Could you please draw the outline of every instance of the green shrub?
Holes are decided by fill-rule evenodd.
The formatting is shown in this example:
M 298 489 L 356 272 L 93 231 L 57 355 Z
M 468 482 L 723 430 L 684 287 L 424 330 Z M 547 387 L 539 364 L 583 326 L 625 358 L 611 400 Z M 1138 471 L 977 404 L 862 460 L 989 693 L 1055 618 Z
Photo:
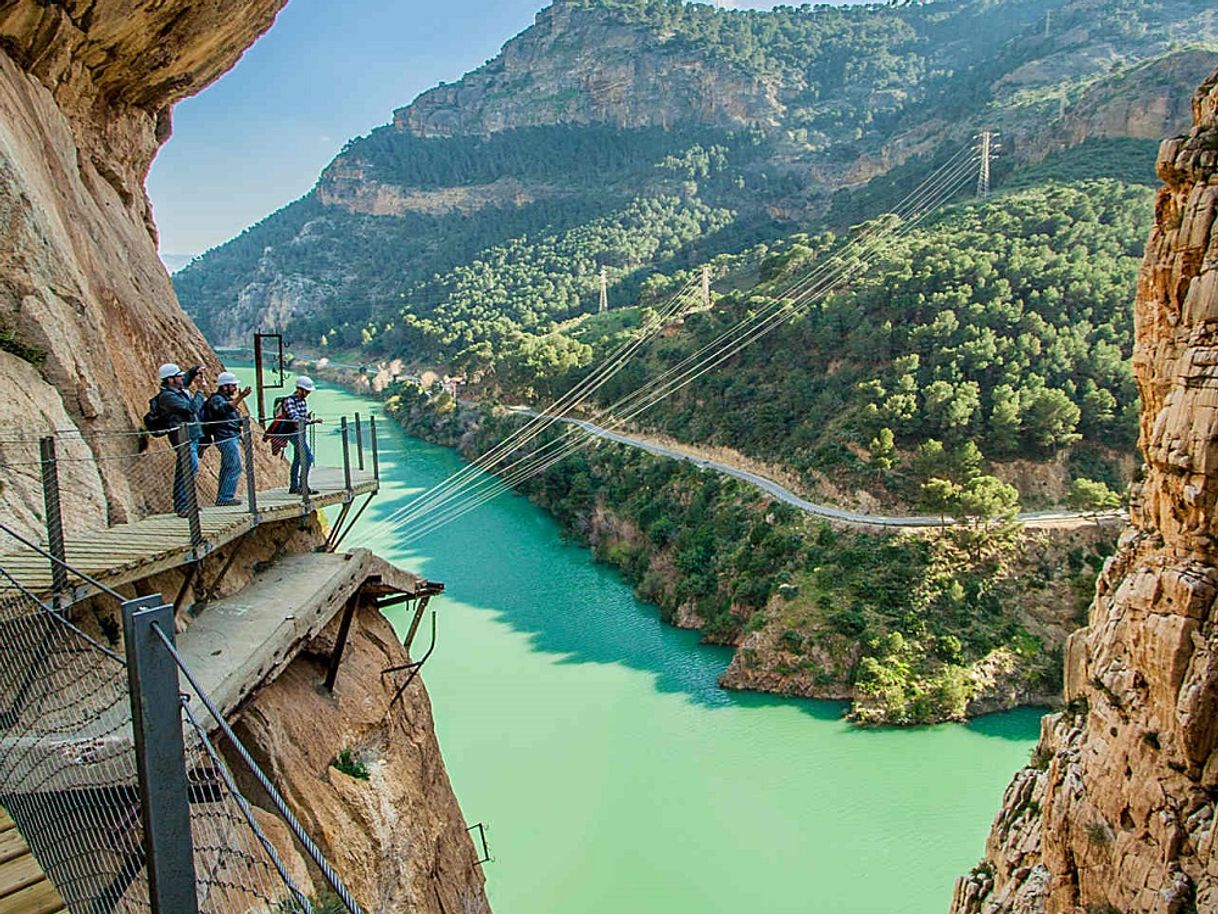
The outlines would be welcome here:
M 347 748 L 340 751 L 332 766 L 349 777 L 360 780 L 368 780 L 370 776 L 369 769 L 363 760 L 357 756 L 352 749 Z

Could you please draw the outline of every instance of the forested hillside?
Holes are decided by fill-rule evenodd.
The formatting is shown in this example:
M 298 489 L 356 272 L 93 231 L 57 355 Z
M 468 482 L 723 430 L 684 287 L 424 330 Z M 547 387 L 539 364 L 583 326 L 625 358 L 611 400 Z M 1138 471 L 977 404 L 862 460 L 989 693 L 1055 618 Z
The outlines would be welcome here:
M 923 484 L 935 477 L 963 478 L 987 458 L 1043 460 L 1063 451 L 1074 453 L 1075 476 L 1100 479 L 1119 491 L 1125 481 L 1110 456 L 1131 449 L 1136 439 L 1137 392 L 1129 365 L 1133 336 L 1130 302 L 1152 213 L 1152 191 L 1144 184 L 1096 179 L 1061 183 L 1050 181 L 978 202 L 956 204 L 933 221 L 888 244 L 863 275 L 850 277 L 846 287 L 811 303 L 768 335 L 660 403 L 637 420 L 688 442 L 724 445 L 805 472 L 810 490 L 824 476 L 843 486 L 884 490 L 901 501 L 916 502 Z M 793 282 L 840 243 L 831 233 L 795 235 L 736 260 L 724 258 L 715 267 L 729 273 L 736 262 L 760 261 L 760 284 L 724 295 L 710 311 L 695 313 L 612 380 L 599 394 L 601 405 L 610 405 L 654 375 L 706 346 L 741 319 L 780 304 Z M 611 335 L 595 340 L 591 364 L 619 340 Z M 557 390 L 574 383 L 579 371 L 570 371 L 552 386 Z
M 651 272 L 670 273 L 799 230 L 841 230 L 881 212 L 984 125 L 1005 131 L 999 176 L 1089 139 L 1161 136 L 1186 115 L 1175 102 L 1208 66 L 1218 33 L 1215 11 L 1202 0 L 1104 2 L 1101 16 L 1092 0 L 957 0 L 897 6 L 783 7 L 771 12 L 728 10 L 670 0 L 556 0 L 496 58 L 453 85 L 440 86 L 395 113 L 393 123 L 350 142 L 309 194 L 203 257 L 174 277 L 182 302 L 215 342 L 242 343 L 256 327 L 283 329 L 302 349 L 400 356 L 417 365 L 447 365 L 471 346 L 489 345 L 500 352 L 535 349 L 557 324 L 597 307 L 600 269 L 606 269 L 613 305 L 634 302 Z

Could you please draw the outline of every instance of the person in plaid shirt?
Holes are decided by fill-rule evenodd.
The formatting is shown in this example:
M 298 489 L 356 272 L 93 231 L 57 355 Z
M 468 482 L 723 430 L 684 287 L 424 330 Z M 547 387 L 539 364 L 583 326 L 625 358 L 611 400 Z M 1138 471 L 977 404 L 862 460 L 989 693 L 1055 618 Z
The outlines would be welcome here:
M 315 389 L 315 383 L 307 376 L 297 377 L 295 393 L 282 402 L 280 418 L 290 425 L 281 431 L 289 434 L 294 450 L 290 474 L 290 493 L 300 494 L 301 489 L 302 465 L 305 473 L 312 467 L 314 458 L 304 436 L 297 434 L 300 430 L 311 424 L 321 423 L 323 420 L 313 417 L 307 406 L 307 398 Z M 309 494 L 318 494 L 316 490 L 310 489 Z

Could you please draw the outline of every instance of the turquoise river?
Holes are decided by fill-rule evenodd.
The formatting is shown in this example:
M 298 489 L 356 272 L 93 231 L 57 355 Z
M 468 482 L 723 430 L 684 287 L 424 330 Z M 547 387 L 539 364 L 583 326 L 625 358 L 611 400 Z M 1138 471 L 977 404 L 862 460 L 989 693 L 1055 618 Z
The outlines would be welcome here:
M 971 724 L 911 730 L 859 731 L 842 721 L 842 705 L 722 691 L 715 682 L 729 660 L 729 651 L 700 645 L 698 635 L 666 627 L 611 569 L 595 564 L 586 550 L 563 542 L 553 520 L 520 496 L 507 496 L 466 516 L 407 550 L 370 530 L 374 522 L 463 465 L 456 453 L 412 439 L 385 419 L 380 431 L 383 489 L 345 545 L 367 547 L 448 587 L 437 601 L 439 633 L 436 652 L 423 670 L 448 771 L 468 822 L 486 822 L 494 860 L 484 868 L 496 914 L 781 914 L 947 914 L 955 877 L 976 864 L 1008 778 L 1026 760 L 1038 730 L 1038 711 L 994 715 Z M 321 416 L 377 411 L 376 403 L 324 386 L 311 402 Z M 340 450 L 332 422 L 319 437 L 320 461 L 334 464 Z

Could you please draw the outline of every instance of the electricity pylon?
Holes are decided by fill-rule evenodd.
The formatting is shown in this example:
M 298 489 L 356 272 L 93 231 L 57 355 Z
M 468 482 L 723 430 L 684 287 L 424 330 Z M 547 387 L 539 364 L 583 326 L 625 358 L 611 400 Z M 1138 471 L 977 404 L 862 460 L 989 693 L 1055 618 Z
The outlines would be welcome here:
M 989 197 L 991 186 L 991 165 L 993 157 L 999 148 L 996 140 L 999 135 L 997 131 L 985 130 L 979 135 L 980 143 L 980 168 L 977 189 L 977 195 L 984 200 Z

